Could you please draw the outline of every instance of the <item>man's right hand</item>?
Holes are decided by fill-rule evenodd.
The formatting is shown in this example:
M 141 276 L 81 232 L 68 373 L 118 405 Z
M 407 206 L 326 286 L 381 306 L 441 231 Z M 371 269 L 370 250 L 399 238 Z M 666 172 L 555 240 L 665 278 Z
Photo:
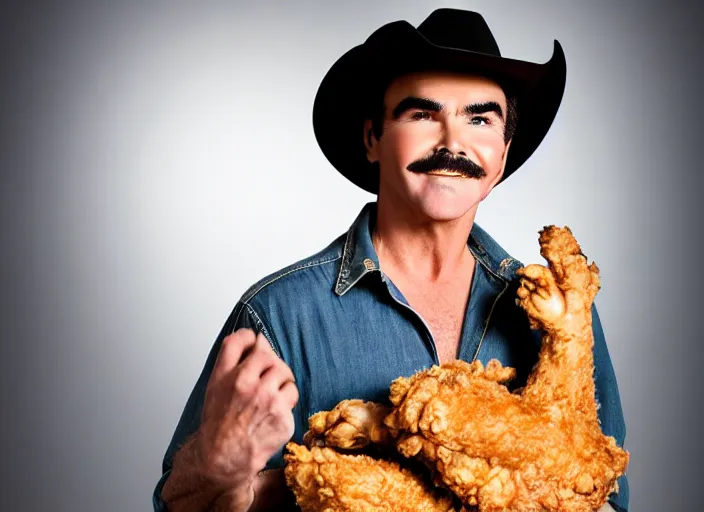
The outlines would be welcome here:
M 250 329 L 240 329 L 223 340 L 221 349 L 206 389 L 201 425 L 195 439 L 196 458 L 200 462 L 202 475 L 226 489 L 250 484 L 267 462 L 294 434 L 294 421 L 292 410 L 298 399 L 298 393 L 291 370 L 274 352 L 265 336 L 261 333 L 257 335 Z

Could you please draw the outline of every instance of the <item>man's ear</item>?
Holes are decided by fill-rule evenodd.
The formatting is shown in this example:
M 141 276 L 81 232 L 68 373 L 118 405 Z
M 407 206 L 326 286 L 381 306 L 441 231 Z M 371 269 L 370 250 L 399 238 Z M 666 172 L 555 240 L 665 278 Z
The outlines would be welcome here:
M 373 132 L 372 123 L 371 119 L 367 119 L 364 123 L 364 142 L 366 150 L 366 155 L 369 162 L 372 163 L 378 161 L 377 146 L 377 140 Z
M 501 172 L 499 176 L 499 180 L 502 175 L 504 173 L 507 162 L 508 155 L 510 146 L 512 142 L 512 139 L 509 139 L 509 140 L 506 144 L 503 155 L 502 159 L 502 163 Z
M 503 176 L 507 162 L 507 158 L 512 139 L 510 139 L 506 144 L 502 158 L 501 170 L 493 180 L 483 196 L 482 199 L 483 200 L 488 196 L 492 189 L 496 186 Z

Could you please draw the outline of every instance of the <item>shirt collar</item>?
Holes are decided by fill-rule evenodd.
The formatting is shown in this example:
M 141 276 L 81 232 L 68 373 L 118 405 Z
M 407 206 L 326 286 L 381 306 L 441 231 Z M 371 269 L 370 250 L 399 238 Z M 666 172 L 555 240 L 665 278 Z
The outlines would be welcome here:
M 348 231 L 343 251 L 341 264 L 335 288 L 335 292 L 339 295 L 343 295 L 367 273 L 379 269 L 378 257 L 372 243 L 371 233 L 376 221 L 376 203 L 368 203 L 364 207 Z
M 380 268 L 378 257 L 373 245 L 371 236 L 376 220 L 377 203 L 368 203 L 364 207 L 350 228 L 347 234 L 342 256 L 342 260 L 335 287 L 335 291 L 339 296 L 343 295 L 365 275 Z M 505 251 L 479 226 L 475 222 L 468 238 L 468 246 L 474 257 L 494 276 L 506 282 L 513 280 L 517 269 L 523 266 L 521 262 L 513 258 Z

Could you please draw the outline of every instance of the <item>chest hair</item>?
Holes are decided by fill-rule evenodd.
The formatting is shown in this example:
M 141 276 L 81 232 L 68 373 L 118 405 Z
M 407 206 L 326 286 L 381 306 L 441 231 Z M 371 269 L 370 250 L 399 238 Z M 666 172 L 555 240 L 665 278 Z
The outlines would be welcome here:
M 414 290 L 405 295 L 411 306 L 424 320 L 429 327 L 433 336 L 440 361 L 442 363 L 456 359 L 458 350 L 469 293 L 469 286 L 462 287 L 454 286 L 444 286 L 436 289 Z

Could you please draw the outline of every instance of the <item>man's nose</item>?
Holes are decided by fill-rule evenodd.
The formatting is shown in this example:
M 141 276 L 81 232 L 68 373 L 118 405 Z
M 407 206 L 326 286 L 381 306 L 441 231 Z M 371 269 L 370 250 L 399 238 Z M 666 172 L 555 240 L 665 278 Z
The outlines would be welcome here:
M 446 151 L 455 155 L 466 157 L 467 153 L 460 136 L 460 129 L 457 125 L 458 120 L 451 118 L 446 118 L 442 124 L 442 135 L 435 149 L 436 152 Z

